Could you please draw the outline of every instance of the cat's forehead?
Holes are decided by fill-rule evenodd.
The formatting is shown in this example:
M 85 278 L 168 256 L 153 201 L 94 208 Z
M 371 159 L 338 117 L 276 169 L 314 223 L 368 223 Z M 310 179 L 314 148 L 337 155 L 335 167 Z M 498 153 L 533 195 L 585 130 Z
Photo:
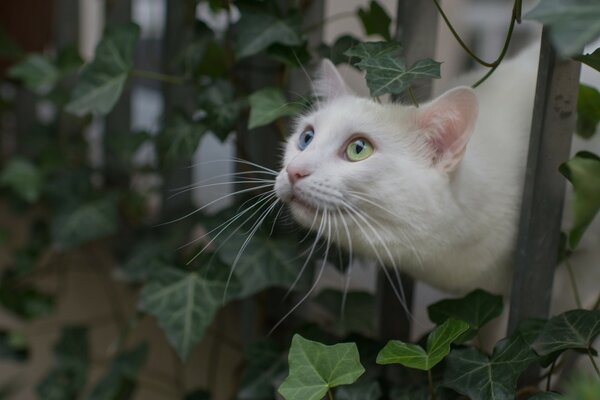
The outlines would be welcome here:
M 336 133 L 348 131 L 353 132 L 383 132 L 395 131 L 405 123 L 407 118 L 407 110 L 403 107 L 399 105 L 383 105 L 369 99 L 352 96 L 345 96 L 322 104 L 314 111 L 300 118 L 297 124 L 297 129 L 301 130 L 308 126 L 312 126 L 315 130 Z

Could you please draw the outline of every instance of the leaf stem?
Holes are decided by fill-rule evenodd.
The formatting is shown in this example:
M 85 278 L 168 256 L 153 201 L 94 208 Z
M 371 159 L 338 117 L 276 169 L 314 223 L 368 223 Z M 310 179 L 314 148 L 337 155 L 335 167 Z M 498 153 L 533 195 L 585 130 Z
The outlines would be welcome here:
M 515 0 L 514 4 L 510 23 L 502 50 L 499 56 L 494 63 L 494 66 L 479 80 L 471 87 L 476 88 L 491 76 L 500 64 L 506 55 L 512 36 L 517 18 L 520 12 L 518 9 L 518 5 L 520 4 L 519 0 Z
M 415 106 L 417 108 L 419 108 L 419 105 L 411 87 L 408 88 L 408 93 L 410 98 L 412 102 Z
M 328 389 L 328 399 L 330 400 L 334 400 L 333 393 L 332 395 L 331 389 Z
M 139 70 L 132 70 L 132 75 L 138 77 L 143 78 L 160 81 L 166 83 L 178 85 L 182 85 L 184 83 L 184 79 L 180 77 L 158 73 L 153 71 Z
M 522 2 L 521 0 L 515 0 L 514 3 L 509 27 L 502 50 L 496 60 L 492 62 L 487 62 L 476 55 L 466 44 L 462 39 L 451 23 L 449 19 L 443 10 L 438 0 L 432 0 L 449 29 L 459 44 L 472 59 L 481 65 L 491 69 L 479 80 L 473 85 L 474 89 L 490 77 L 503 60 L 507 52 L 512 36 L 516 22 L 520 22 Z
M 428 384 L 430 395 L 431 400 L 436 400 L 435 391 L 433 384 L 433 380 L 431 370 L 430 368 L 427 372 L 428 376 Z
M 574 296 L 577 307 L 577 308 L 581 309 L 583 308 L 580 295 L 579 292 L 572 266 L 568 258 L 565 261 L 569 275 L 570 282 Z
M 587 353 L 594 368 L 598 376 L 599 378 L 600 376 L 600 370 L 594 359 L 593 355 L 591 352 L 590 347 L 587 348 Z

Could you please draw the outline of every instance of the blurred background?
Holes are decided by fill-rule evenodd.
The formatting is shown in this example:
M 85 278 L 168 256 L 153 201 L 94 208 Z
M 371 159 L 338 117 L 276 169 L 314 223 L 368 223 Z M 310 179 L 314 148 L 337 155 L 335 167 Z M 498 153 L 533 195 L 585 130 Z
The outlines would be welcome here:
M 364 0 L 292 1 L 279 4 L 285 13 L 297 6 L 311 57 L 269 57 L 259 54 L 240 61 L 230 59 L 230 27 L 241 18 L 238 8 L 252 2 L 233 2 L 227 11 L 218 1 L 116 0 L 3 0 L 0 4 L 0 196 L 0 399 L 125 398 L 157 399 L 206 398 L 199 390 L 210 389 L 215 400 L 235 398 L 247 359 L 243 349 L 249 341 L 266 333 L 294 303 L 283 303 L 277 311 L 264 311 L 270 295 L 262 293 L 253 301 L 235 301 L 219 310 L 198 345 L 185 354 L 185 363 L 173 348 L 178 337 L 167 339 L 162 329 L 139 297 L 156 259 L 173 251 L 188 259 L 196 247 L 178 248 L 213 228 L 210 218 L 239 204 L 234 196 L 225 197 L 237 188 L 228 174 L 245 170 L 230 160 L 237 156 L 277 170 L 281 140 L 287 133 L 287 124 L 270 125 L 247 130 L 245 104 L 238 99 L 267 86 L 277 85 L 294 102 L 311 93 L 305 72 L 293 63 L 296 59 L 309 74 L 343 34 L 362 40 L 381 40 L 380 36 L 366 32 L 355 12 L 370 5 Z M 94 60 L 95 50 L 107 27 L 119 27 L 129 22 L 139 25 L 139 36 L 132 58 L 135 69 L 111 112 L 84 113 L 77 116 L 64 110 L 77 80 L 76 72 L 83 63 Z M 442 3 L 457 30 L 480 58 L 493 61 L 502 47 L 513 1 L 451 0 Z M 442 22 L 436 25 L 437 44 L 433 58 L 443 62 L 440 85 L 473 65 Z M 424 306 L 444 295 L 421 284 L 416 284 L 413 339 L 429 328 Z M 377 287 L 376 267 L 365 262 L 353 272 L 351 290 L 374 294 Z M 516 29 L 512 52 L 539 38 L 539 26 L 527 22 Z M 327 270 L 313 297 L 328 289 L 343 289 L 345 278 L 333 266 Z M 339 65 L 343 76 L 359 93 L 368 93 L 361 74 L 347 65 Z M 326 325 L 332 320 L 323 307 L 307 305 L 303 314 Z M 27 65 L 28 70 L 15 73 L 15 66 L 31 53 L 44 57 Z M 600 77 L 584 67 L 581 80 L 600 88 Z M 211 188 L 194 188 L 174 197 L 174 189 L 207 181 Z M 395 20 L 397 1 L 381 0 L 381 5 Z M 598 259 L 595 253 L 584 253 L 581 266 Z M 600 147 L 577 139 L 573 149 Z M 206 206 L 201 214 L 182 219 L 193 210 Z M 216 128 L 203 121 L 215 113 Z M 78 377 L 66 365 L 87 371 Z M 589 241 L 597 244 L 600 229 L 596 229 Z M 591 279 L 581 285 L 597 285 L 598 280 Z M 123 355 L 122 364 L 114 364 L 118 354 Z

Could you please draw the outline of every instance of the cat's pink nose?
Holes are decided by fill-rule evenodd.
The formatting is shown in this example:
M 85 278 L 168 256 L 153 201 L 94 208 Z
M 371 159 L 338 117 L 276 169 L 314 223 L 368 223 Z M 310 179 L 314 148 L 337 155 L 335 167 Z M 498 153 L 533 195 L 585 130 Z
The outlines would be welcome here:
M 304 178 L 310 174 L 306 171 L 302 169 L 289 165 L 286 169 L 290 183 L 294 184 L 301 179 Z

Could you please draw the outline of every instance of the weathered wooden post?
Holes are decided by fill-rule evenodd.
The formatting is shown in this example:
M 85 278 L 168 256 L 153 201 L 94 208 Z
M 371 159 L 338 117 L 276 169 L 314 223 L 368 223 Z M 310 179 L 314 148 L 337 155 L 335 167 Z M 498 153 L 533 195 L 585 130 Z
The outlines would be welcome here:
M 558 250 L 565 189 L 565 180 L 558 171 L 559 165 L 569 158 L 572 136 L 575 129 L 575 123 L 580 67 L 578 62 L 560 58 L 550 42 L 547 28 L 543 29 L 535 101 L 519 230 L 515 259 L 508 332 L 514 332 L 520 321 L 529 318 L 544 318 L 548 316 L 555 268 L 558 262 Z M 529 384 L 534 382 L 538 371 L 529 371 L 524 378 Z

